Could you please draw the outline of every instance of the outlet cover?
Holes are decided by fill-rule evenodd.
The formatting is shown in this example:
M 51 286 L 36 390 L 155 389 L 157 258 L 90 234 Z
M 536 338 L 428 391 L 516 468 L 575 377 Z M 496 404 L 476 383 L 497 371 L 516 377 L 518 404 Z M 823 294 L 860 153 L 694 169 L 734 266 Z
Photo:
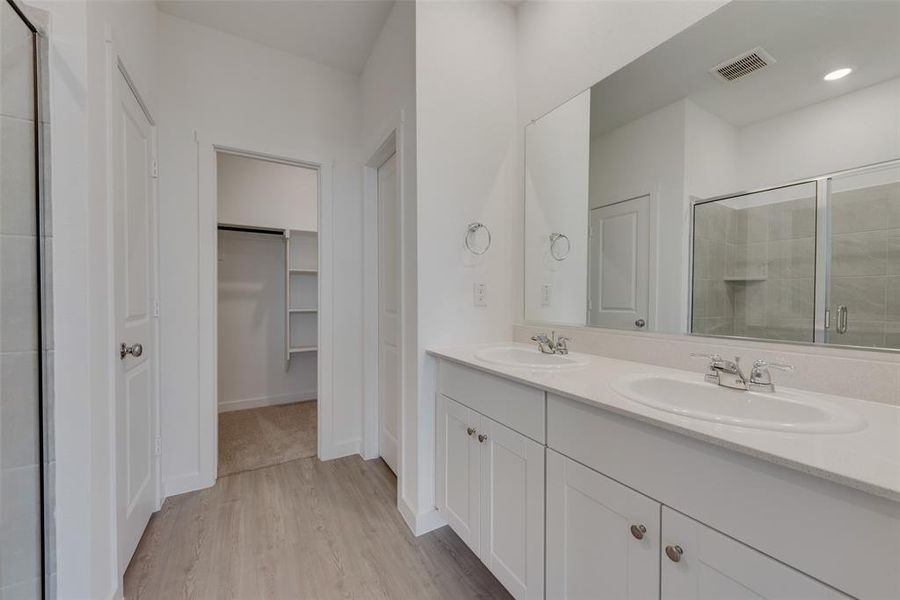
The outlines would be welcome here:
M 474 306 L 479 307 L 487 307 L 486 284 L 482 283 L 475 283 L 473 286 L 473 302 Z

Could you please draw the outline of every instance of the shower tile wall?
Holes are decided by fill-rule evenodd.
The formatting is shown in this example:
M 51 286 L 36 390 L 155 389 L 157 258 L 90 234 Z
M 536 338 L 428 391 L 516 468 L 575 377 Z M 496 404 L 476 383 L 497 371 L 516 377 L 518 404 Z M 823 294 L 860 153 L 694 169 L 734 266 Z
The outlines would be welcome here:
M 48 417 L 40 411 L 42 341 L 38 336 L 38 316 L 44 308 L 38 305 L 37 253 L 39 240 L 44 246 L 46 232 L 38 231 L 35 147 L 34 62 L 31 32 L 5 1 L 0 12 L 0 597 L 41 598 L 41 575 L 41 420 Z
M 736 209 L 719 202 L 697 207 L 695 230 L 695 269 L 693 331 L 697 333 L 799 341 L 813 341 L 815 285 L 815 197 L 810 197 L 772 204 Z
M 831 215 L 831 273 L 830 306 L 846 305 L 848 309 L 848 329 L 845 334 L 829 333 L 829 343 L 900 348 L 900 182 L 832 194 Z

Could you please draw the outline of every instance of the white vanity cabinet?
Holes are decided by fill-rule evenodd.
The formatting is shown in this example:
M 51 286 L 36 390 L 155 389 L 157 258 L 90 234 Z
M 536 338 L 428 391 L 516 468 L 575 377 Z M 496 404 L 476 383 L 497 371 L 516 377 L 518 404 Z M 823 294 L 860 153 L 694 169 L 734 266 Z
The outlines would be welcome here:
M 887 499 L 703 440 L 591 404 L 448 360 L 440 360 L 438 368 L 436 463 L 436 505 L 449 524 L 516 598 L 581 599 L 741 600 L 750 599 L 820 600 L 852 597 L 879 600 L 900 598 L 900 504 Z
M 438 432 L 437 447 L 438 465 L 437 506 L 449 524 L 516 599 L 539 599 L 544 597 L 544 446 L 525 436 L 441 394 L 438 403 Z
M 602 597 L 626 600 L 649 600 L 659 598 L 659 582 L 660 504 L 552 450 L 547 450 L 547 527 L 546 586 L 547 598 L 559 600 L 579 600 Z
M 664 550 L 661 566 L 661 599 L 666 600 L 759 600 L 833 600 L 849 598 L 829 587 L 763 554 L 667 507 L 662 507 L 662 546 Z

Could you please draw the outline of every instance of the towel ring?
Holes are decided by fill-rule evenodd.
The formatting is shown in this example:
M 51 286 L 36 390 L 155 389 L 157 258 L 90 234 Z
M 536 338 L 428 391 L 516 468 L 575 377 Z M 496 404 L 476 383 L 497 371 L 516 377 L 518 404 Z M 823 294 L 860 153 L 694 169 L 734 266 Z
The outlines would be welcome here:
M 571 250 L 571 243 L 569 239 L 565 234 L 554 232 L 549 235 L 550 243 L 550 253 L 553 258 L 558 261 L 562 261 L 567 258 Z M 565 252 L 561 254 L 557 248 L 557 244 L 561 239 L 565 240 Z
M 465 238 L 465 243 L 468 250 L 476 256 L 485 254 L 491 246 L 491 234 L 487 226 L 479 222 L 472 222 L 467 226 L 467 230 Z M 482 248 L 473 242 L 475 236 L 480 229 L 483 229 L 487 235 L 487 243 Z

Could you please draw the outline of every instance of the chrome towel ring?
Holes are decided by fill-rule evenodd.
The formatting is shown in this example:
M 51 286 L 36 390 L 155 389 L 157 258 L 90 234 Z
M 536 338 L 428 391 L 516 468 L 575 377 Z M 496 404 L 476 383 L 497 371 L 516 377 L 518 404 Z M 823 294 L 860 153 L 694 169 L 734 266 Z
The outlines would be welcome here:
M 550 253 L 553 258 L 558 261 L 562 261 L 567 258 L 571 250 L 571 243 L 569 239 L 565 234 L 554 232 L 549 235 L 550 243 Z M 559 240 L 565 240 L 565 248 L 564 252 L 561 252 L 557 244 L 561 241 Z
M 472 222 L 467 226 L 467 230 L 465 238 L 465 243 L 468 250 L 476 256 L 485 254 L 491 246 L 491 234 L 487 226 L 479 222 Z M 479 245 L 476 240 L 478 231 L 483 229 L 487 236 L 486 243 L 483 245 Z

